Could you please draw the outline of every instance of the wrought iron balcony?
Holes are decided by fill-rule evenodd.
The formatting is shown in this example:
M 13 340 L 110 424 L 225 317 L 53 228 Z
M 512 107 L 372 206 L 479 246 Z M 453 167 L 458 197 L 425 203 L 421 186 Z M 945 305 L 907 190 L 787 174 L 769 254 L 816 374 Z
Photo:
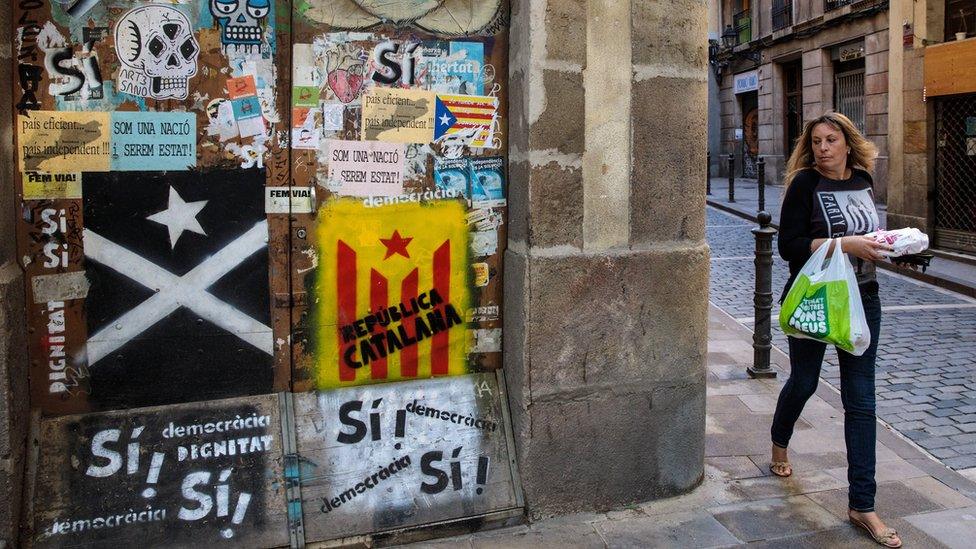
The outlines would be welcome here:
M 825 0 L 825 12 L 836 9 L 849 4 L 853 3 L 853 0 Z

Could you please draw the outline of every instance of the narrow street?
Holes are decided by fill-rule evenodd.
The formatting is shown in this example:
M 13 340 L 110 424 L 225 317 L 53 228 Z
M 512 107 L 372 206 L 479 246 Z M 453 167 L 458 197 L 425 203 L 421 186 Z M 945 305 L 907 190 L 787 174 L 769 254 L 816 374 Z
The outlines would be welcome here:
M 976 479 L 976 322 L 976 300 L 890 272 L 878 270 L 883 310 L 881 339 L 876 380 L 879 418 L 946 465 L 972 479 Z M 709 206 L 707 212 L 707 237 L 712 253 L 710 301 L 751 330 L 753 324 L 754 254 L 755 241 L 751 231 L 755 224 Z M 773 276 L 773 345 L 787 352 L 787 339 L 778 327 L 778 298 L 788 276 L 788 265 L 774 253 Z M 839 375 L 836 354 L 828 349 L 821 378 L 839 390 Z

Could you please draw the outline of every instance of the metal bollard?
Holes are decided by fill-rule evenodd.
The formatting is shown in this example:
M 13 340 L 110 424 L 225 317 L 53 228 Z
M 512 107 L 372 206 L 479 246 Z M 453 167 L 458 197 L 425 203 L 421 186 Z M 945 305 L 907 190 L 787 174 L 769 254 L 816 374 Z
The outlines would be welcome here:
M 757 160 L 758 193 L 758 212 L 765 212 L 765 162 L 763 157 L 759 156 Z
M 734 195 L 734 154 L 729 152 L 728 157 L 728 200 L 731 204 L 735 202 Z
M 775 378 L 777 373 L 770 368 L 772 289 L 772 240 L 777 231 L 770 226 L 772 218 L 770 214 L 764 210 L 759 212 L 757 216 L 760 226 L 752 231 L 756 238 L 755 259 L 755 266 L 756 270 L 754 300 L 754 335 L 753 339 L 754 355 L 753 365 L 747 368 L 748 375 L 753 378 Z M 760 178 L 764 177 L 761 170 Z
M 710 151 L 707 152 L 706 173 L 706 194 L 711 195 L 710 168 Z

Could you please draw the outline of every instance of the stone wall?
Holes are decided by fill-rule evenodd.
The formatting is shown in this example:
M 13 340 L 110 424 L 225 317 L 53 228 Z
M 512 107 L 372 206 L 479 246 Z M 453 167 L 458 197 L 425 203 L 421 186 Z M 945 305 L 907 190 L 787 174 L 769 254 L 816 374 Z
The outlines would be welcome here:
M 687 0 L 677 2 L 517 0 L 513 2 L 511 63 L 511 179 L 509 248 L 506 256 L 505 364 L 521 476 L 528 510 L 534 517 L 586 509 L 595 510 L 681 493 L 697 485 L 703 474 L 704 410 L 704 370 L 709 262 L 704 230 L 707 77 L 706 2 Z

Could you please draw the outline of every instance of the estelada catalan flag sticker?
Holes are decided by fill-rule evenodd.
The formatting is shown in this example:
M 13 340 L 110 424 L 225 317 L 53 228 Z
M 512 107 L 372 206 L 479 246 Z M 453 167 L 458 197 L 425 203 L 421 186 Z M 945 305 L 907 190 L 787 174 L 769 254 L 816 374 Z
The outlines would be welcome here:
M 497 115 L 498 103 L 498 97 L 489 96 L 456 95 L 437 95 L 435 105 L 434 140 L 438 142 L 443 136 L 457 135 L 463 138 L 466 144 L 474 148 L 489 147 L 492 140 L 494 119 Z
M 463 202 L 459 201 L 441 201 L 430 203 L 405 203 L 367 208 L 361 200 L 339 199 L 326 202 L 320 210 L 318 223 L 319 265 L 316 287 L 316 384 L 319 389 L 401 380 L 464 374 L 468 372 L 466 360 L 473 341 L 462 319 L 470 300 L 467 280 L 469 235 Z

